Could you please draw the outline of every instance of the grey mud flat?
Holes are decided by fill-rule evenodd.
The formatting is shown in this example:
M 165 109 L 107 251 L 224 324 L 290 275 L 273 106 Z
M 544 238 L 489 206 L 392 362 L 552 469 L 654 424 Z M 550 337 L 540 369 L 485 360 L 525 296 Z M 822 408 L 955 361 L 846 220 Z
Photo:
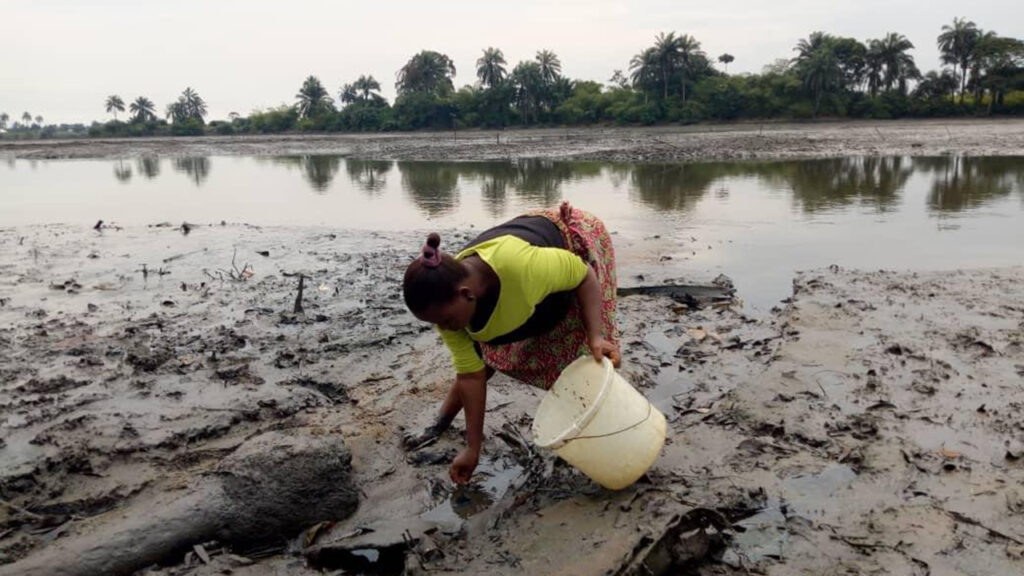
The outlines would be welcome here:
M 493 131 L 430 132 L 350 135 L 290 135 L 175 138 L 93 139 L 55 141 L 0 142 L 0 159 L 127 158 L 150 156 L 179 157 L 238 155 L 277 156 L 284 155 L 337 154 L 359 159 L 469 161 L 535 158 L 624 162 L 652 162 L 757 159 L 797 159 L 854 156 L 931 156 L 942 155 L 1024 156 L 1024 119 L 1001 118 L 997 119 L 963 119 L 794 123 L 769 122 L 638 128 L 624 127 L 560 128 Z
M 632 295 L 618 301 L 625 374 L 670 418 L 670 435 L 662 458 L 636 486 L 613 494 L 529 444 L 529 425 L 542 393 L 499 376 L 489 388 L 485 453 L 473 485 L 456 490 L 447 478 L 447 460 L 462 447 L 461 420 L 436 443 L 411 456 L 399 448 L 399 430 L 427 425 L 449 384 L 450 367 L 434 333 L 406 313 L 396 286 L 419 233 L 349 234 L 327 229 L 197 225 L 188 235 L 166 226 L 95 230 L 67 225 L 0 229 L 0 528 L 0 562 L 33 561 L 93 533 L 129 526 L 148 510 L 211 475 L 250 438 L 268 432 L 336 439 L 352 457 L 346 478 L 321 473 L 298 479 L 316 490 L 344 484 L 359 493 L 359 505 L 271 545 L 211 537 L 139 573 L 155 575 L 375 573 L 622 574 L 689 572 L 700 574 L 1018 574 L 1024 572 L 1024 307 L 1023 268 L 933 273 L 863 272 L 834 269 L 806 272 L 794 281 L 794 296 L 765 317 L 751 317 L 739 306 L 720 301 L 697 309 L 667 297 Z M 646 260 L 643 249 L 623 239 L 619 270 L 625 283 Z M 294 313 L 299 274 L 306 276 L 302 312 Z

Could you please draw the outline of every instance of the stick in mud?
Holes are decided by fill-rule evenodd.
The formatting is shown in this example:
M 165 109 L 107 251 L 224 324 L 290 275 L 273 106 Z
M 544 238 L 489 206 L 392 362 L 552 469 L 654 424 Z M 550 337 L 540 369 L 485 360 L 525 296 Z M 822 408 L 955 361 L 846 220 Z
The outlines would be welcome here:
M 294 306 L 293 313 L 298 314 L 304 313 L 302 302 L 304 286 L 305 275 L 299 274 L 299 282 L 298 291 Z

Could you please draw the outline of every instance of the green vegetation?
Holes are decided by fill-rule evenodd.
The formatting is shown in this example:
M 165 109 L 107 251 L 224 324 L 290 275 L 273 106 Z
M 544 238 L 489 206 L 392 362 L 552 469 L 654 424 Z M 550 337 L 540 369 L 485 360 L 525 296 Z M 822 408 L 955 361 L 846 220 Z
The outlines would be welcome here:
M 227 121 L 205 122 L 208 106 L 191 87 L 166 108 L 166 121 L 157 118 L 153 102 L 142 96 L 131 104 L 128 124 L 116 119 L 126 107 L 118 95 L 108 97 L 104 107 L 115 119 L 88 127 L 89 136 L 191 135 L 299 132 L 368 132 L 408 130 L 604 124 L 641 125 L 746 119 L 886 118 L 1024 114 L 1024 41 L 983 30 L 970 21 L 959 17 L 942 29 L 935 41 L 945 68 L 921 74 L 911 53 L 915 46 L 907 37 L 893 31 L 878 39 L 859 40 L 818 31 L 797 42 L 793 59 L 778 59 L 756 74 L 727 74 L 728 65 L 736 59 L 726 52 L 714 59 L 725 71 L 719 70 L 703 50 L 699 40 L 687 34 L 662 33 L 630 59 L 628 70 L 616 69 L 606 84 L 566 78 L 557 54 L 549 50 L 538 51 L 534 59 L 510 65 L 498 47 L 485 48 L 476 62 L 475 83 L 455 89 L 455 63 L 444 53 L 426 50 L 413 55 L 397 74 L 397 97 L 393 105 L 380 95 L 381 85 L 371 74 L 342 85 L 336 103 L 317 76 L 308 76 L 297 93 L 295 105 L 253 111 L 247 118 L 231 112 Z M 52 137 L 84 134 L 83 126 L 47 126 L 27 113 L 10 127 L 8 114 L 0 114 L 0 128 L 5 138 Z

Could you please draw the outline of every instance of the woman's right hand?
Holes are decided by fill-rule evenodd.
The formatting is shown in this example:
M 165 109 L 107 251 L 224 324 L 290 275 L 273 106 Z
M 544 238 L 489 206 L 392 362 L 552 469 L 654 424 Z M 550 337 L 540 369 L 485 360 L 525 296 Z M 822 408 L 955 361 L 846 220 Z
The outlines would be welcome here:
M 619 348 L 602 337 L 599 337 L 588 340 L 588 345 L 596 361 L 600 363 L 604 357 L 609 358 L 616 369 L 620 367 L 621 363 L 621 354 Z
M 469 482 L 475 469 L 478 465 L 479 453 L 471 448 L 466 448 L 453 460 L 450 469 L 450 477 L 457 485 L 464 485 Z

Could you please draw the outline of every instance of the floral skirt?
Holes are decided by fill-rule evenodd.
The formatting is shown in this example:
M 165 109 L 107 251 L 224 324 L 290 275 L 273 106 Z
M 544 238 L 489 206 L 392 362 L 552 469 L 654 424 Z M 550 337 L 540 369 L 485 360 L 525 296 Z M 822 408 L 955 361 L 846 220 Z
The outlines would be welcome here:
M 582 312 L 577 299 L 573 298 L 564 319 L 547 333 L 520 341 L 502 345 L 479 343 L 485 363 L 490 367 L 525 383 L 547 390 L 569 364 L 581 356 L 592 354 L 587 344 Z M 619 341 L 615 321 L 615 302 L 617 286 L 614 251 L 610 235 L 602 222 L 596 217 L 563 202 L 560 207 L 540 211 L 530 214 L 545 216 L 555 224 L 561 232 L 567 248 L 579 256 L 595 270 L 602 292 L 601 320 L 604 338 L 616 346 Z

